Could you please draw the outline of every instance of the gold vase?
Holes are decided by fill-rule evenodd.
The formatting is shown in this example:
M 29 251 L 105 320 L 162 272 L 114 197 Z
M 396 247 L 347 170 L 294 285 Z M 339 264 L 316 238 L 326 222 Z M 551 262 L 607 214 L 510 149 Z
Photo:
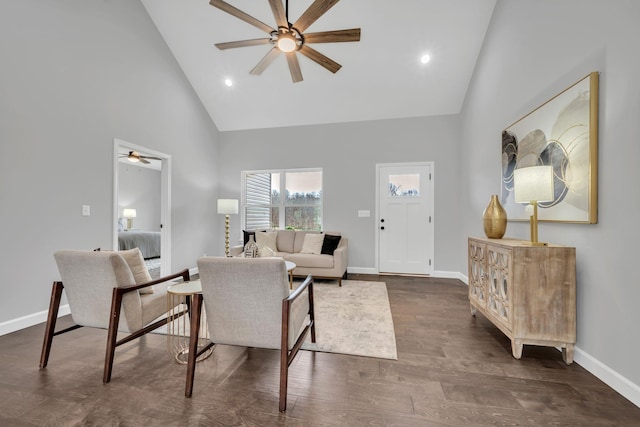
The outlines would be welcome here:
M 490 201 L 484 211 L 483 217 L 484 231 L 487 237 L 490 238 L 499 239 L 503 237 L 506 231 L 507 223 L 507 218 L 506 211 L 500 203 L 497 195 L 491 195 Z

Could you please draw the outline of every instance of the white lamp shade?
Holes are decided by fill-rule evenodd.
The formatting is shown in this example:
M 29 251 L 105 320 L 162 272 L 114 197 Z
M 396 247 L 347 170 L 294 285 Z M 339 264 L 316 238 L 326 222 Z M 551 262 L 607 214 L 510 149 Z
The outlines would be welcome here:
M 234 199 L 217 199 L 217 214 L 238 214 L 238 200 Z
M 519 168 L 514 171 L 514 190 L 516 203 L 530 203 L 531 201 L 542 202 L 552 201 L 554 198 L 553 166 L 533 166 L 531 167 Z
M 124 210 L 123 208 L 123 217 L 126 218 L 135 218 L 136 216 L 136 209 L 129 208 L 125 208 Z

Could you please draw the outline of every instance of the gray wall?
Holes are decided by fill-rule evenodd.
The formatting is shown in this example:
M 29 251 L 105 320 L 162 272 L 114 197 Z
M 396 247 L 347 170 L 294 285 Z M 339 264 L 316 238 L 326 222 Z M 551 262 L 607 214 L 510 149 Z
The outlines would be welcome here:
M 217 174 L 216 169 L 218 132 L 141 4 L 130 0 L 95 1 L 75 0 L 3 0 L 0 4 L 0 221 L 2 293 L 0 300 L 0 323 L 47 310 L 52 281 L 59 277 L 52 255 L 55 250 L 66 248 L 81 249 L 110 248 L 112 244 L 113 186 L 113 139 L 117 138 L 172 155 L 172 270 L 195 266 L 196 257 L 209 250 L 210 242 L 221 239 L 214 223 Z M 82 204 L 91 205 L 91 217 L 81 217 Z
M 435 243 L 434 270 L 450 271 L 457 267 L 456 246 L 451 238 L 458 235 L 458 193 L 455 189 L 459 187 L 459 124 L 457 116 L 436 117 L 389 120 L 230 132 L 221 132 L 220 156 L 225 161 L 220 165 L 221 194 L 229 197 L 240 198 L 240 179 L 242 170 L 323 167 L 324 204 L 323 209 L 324 229 L 342 231 L 349 239 L 349 267 L 370 269 L 375 267 L 375 185 L 376 163 L 434 161 L 435 183 Z M 232 217 L 232 231 L 236 244 L 240 234 L 240 217 Z M 357 218 L 357 210 L 371 210 L 371 218 Z
M 598 190 L 599 223 L 595 225 L 561 224 L 540 224 L 540 240 L 577 247 L 577 304 L 578 362 L 596 374 L 612 369 L 608 376 L 622 375 L 635 384 L 631 385 L 618 378 L 623 387 L 639 393 L 640 376 L 638 327 L 640 321 L 637 255 L 634 248 L 640 237 L 637 219 L 640 208 L 640 193 L 637 187 L 640 182 L 638 127 L 640 112 L 640 59 L 637 54 L 640 37 L 640 2 L 628 0 L 567 0 L 507 1 L 499 0 L 489 30 L 463 111 L 462 157 L 463 235 L 482 235 L 482 228 L 478 221 L 489 195 L 500 191 L 500 140 L 501 130 L 592 71 L 600 71 L 599 157 Z M 508 223 L 507 236 L 528 238 L 528 223 Z M 465 267 L 465 241 L 461 238 L 457 268 L 462 271 Z
M 136 218 L 133 219 L 133 228 L 142 230 L 153 231 L 160 231 L 161 217 L 161 171 L 144 167 L 119 162 L 118 169 L 118 214 L 121 218 L 124 207 L 136 209 Z

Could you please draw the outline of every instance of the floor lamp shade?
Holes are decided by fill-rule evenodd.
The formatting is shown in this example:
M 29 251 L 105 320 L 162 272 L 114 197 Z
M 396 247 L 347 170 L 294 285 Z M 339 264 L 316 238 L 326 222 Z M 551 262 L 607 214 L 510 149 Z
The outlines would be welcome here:
M 238 200 L 234 199 L 217 199 L 217 214 L 225 214 L 227 215 L 232 214 L 238 214 Z
M 530 224 L 531 244 L 544 246 L 547 243 L 538 243 L 538 216 L 537 214 L 538 202 L 546 202 L 554 200 L 554 175 L 552 166 L 531 166 L 514 170 L 514 194 L 516 203 L 526 203 L 532 205 L 533 209 L 533 213 L 530 217 Z

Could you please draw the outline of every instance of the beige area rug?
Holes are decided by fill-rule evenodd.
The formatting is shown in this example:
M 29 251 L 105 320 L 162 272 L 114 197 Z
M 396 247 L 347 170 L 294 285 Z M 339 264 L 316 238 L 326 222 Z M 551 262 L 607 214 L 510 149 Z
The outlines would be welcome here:
M 386 286 L 385 282 L 376 282 L 343 280 L 342 287 L 338 287 L 337 282 L 316 280 L 314 284 L 314 295 L 316 330 L 316 343 L 311 343 L 309 337 L 302 348 L 308 350 L 397 360 L 397 354 L 395 334 Z
M 316 343 L 312 343 L 309 336 L 301 348 L 307 350 L 397 360 L 396 339 L 385 282 L 377 282 L 342 280 L 342 287 L 338 286 L 337 281 L 325 280 L 315 280 L 314 285 L 314 294 L 316 333 Z M 174 332 L 179 330 L 184 337 L 189 335 L 188 319 L 182 318 L 174 322 L 172 328 Z M 155 330 L 154 333 L 166 334 L 168 329 L 164 326 Z M 299 285 L 302 281 L 295 281 L 294 286 Z M 186 346 L 188 341 L 184 341 L 181 345 Z

